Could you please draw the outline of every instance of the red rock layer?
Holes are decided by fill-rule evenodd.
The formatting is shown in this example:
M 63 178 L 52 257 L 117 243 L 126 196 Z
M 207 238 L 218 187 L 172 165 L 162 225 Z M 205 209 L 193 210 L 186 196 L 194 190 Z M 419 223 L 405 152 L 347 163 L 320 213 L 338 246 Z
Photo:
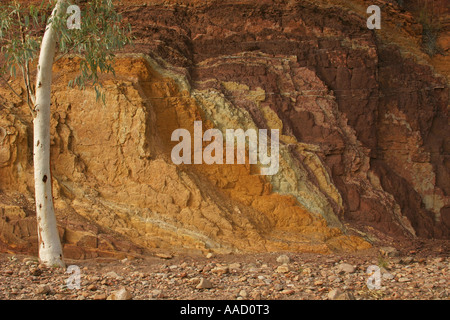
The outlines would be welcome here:
M 397 205 L 418 236 L 445 238 L 449 237 L 449 163 L 448 86 L 444 78 L 436 74 L 430 66 L 406 54 L 396 45 L 387 45 L 385 41 L 366 28 L 364 16 L 339 6 L 326 5 L 324 1 L 308 2 L 247 1 L 235 2 L 219 1 L 201 5 L 184 2 L 168 6 L 156 5 L 128 7 L 123 14 L 133 26 L 137 37 L 135 50 L 161 58 L 175 66 L 186 68 L 193 89 L 215 88 L 236 105 L 249 111 L 258 126 L 265 127 L 264 118 L 250 97 L 241 97 L 224 87 L 223 82 L 233 82 L 247 85 L 252 91 L 262 87 L 266 95 L 262 104 L 273 109 L 283 122 L 284 134 L 293 135 L 299 141 L 320 146 L 322 160 L 326 165 L 343 197 L 345 219 L 372 225 L 393 235 L 411 234 L 395 213 Z M 358 142 L 357 146 L 340 128 L 321 123 L 314 107 L 305 107 L 307 96 L 311 105 L 317 103 L 325 93 L 335 97 L 337 104 L 335 112 L 354 131 Z M 387 7 L 382 2 L 384 11 L 392 15 L 385 20 L 402 22 L 408 37 L 420 37 L 420 28 L 410 15 L 391 5 Z M 367 177 L 361 179 L 361 170 L 374 173 L 382 187 L 383 194 L 372 195 Z M 301 79 L 308 69 L 324 83 L 324 88 L 311 87 Z M 361 154 L 370 158 L 368 167 L 358 163 L 365 156 L 348 157 L 348 153 Z

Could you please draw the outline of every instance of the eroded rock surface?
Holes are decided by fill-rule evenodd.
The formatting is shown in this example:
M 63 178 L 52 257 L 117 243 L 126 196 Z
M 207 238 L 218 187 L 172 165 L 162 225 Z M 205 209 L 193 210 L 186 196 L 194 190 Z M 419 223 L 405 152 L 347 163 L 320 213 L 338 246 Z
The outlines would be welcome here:
M 66 256 L 77 258 L 130 254 L 140 255 L 144 250 L 251 252 L 287 250 L 325 253 L 337 250 L 358 250 L 371 246 L 364 239 L 349 234 L 346 225 L 374 228 L 392 237 L 448 238 L 449 234 L 448 81 L 422 59 L 406 54 L 401 44 L 387 45 L 384 37 L 366 29 L 360 4 L 351 10 L 345 5 L 321 1 L 280 3 L 271 1 L 216 2 L 209 4 L 187 2 L 144 5 L 127 1 L 121 10 L 133 27 L 137 40 L 132 55 L 119 57 L 116 65 L 117 79 L 105 77 L 106 105 L 96 102 L 94 90 L 79 91 L 67 88 L 67 81 L 77 73 L 77 58 L 62 59 L 54 67 L 52 134 L 52 155 L 55 201 Z M 1 242 L 3 250 L 34 251 L 35 234 L 31 148 L 31 121 L 24 106 L 5 88 L 1 88 L 0 135 Z M 193 131 L 193 122 L 203 120 L 203 129 L 280 129 L 280 171 L 274 176 L 261 176 L 257 165 L 174 165 L 170 158 L 172 132 L 180 127 Z M 402 31 L 412 39 L 420 32 L 413 17 L 392 7 L 388 22 L 396 17 L 405 21 Z

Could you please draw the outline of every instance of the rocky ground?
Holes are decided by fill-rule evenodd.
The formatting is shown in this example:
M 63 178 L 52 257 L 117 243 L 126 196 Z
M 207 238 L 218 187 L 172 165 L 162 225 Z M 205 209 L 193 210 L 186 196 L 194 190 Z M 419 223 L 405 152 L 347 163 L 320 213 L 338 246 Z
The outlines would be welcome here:
M 237 255 L 205 256 L 162 255 L 120 260 L 101 259 L 85 261 L 66 261 L 80 268 L 80 288 L 69 289 L 68 284 L 76 285 L 76 281 L 71 281 L 71 275 L 63 269 L 46 268 L 40 265 L 35 257 L 19 255 L 5 254 L 0 255 L 0 299 L 7 300 L 23 299 L 42 300 L 104 300 L 131 299 L 135 300 L 168 299 L 206 300 L 211 299 L 244 300 L 288 300 L 295 299 L 322 300 L 385 299 L 389 300 L 422 299 L 450 300 L 450 263 L 448 242 L 443 241 L 431 246 L 423 245 L 400 248 L 380 247 L 352 254 L 338 255 L 321 255 L 302 253 L 274 253 Z M 381 283 L 379 289 L 369 289 L 367 283 L 375 285 L 375 274 L 367 274 L 370 265 L 378 266 L 381 273 Z

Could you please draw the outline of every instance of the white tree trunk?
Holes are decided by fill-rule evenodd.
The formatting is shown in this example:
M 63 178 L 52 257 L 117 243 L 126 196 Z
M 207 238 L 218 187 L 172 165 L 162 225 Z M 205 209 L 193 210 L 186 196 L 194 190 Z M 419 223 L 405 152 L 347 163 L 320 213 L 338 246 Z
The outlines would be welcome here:
M 36 87 L 36 98 L 34 126 L 34 161 L 35 183 L 35 195 L 37 218 L 39 246 L 39 258 L 41 263 L 47 266 L 56 266 L 65 267 L 62 248 L 57 227 L 57 223 L 54 209 L 52 191 L 52 179 L 50 165 L 50 115 L 52 72 L 52 67 L 54 59 L 56 43 L 55 31 L 51 23 L 47 27 L 42 41 L 38 67 Z M 63 1 L 59 0 L 52 13 L 52 17 L 59 13 L 61 5 Z

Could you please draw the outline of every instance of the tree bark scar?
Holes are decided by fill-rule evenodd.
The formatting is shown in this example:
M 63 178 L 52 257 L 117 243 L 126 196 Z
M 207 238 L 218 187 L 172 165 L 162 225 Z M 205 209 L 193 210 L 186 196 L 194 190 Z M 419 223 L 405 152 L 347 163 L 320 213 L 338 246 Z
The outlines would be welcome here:
M 45 244 L 43 240 L 42 239 L 42 234 L 41 236 L 42 230 L 42 228 L 40 227 L 38 227 L 38 233 L 39 245 L 43 248 L 45 248 Z
M 47 179 L 47 175 L 44 175 L 42 180 L 45 184 L 46 183 L 48 178 Z

